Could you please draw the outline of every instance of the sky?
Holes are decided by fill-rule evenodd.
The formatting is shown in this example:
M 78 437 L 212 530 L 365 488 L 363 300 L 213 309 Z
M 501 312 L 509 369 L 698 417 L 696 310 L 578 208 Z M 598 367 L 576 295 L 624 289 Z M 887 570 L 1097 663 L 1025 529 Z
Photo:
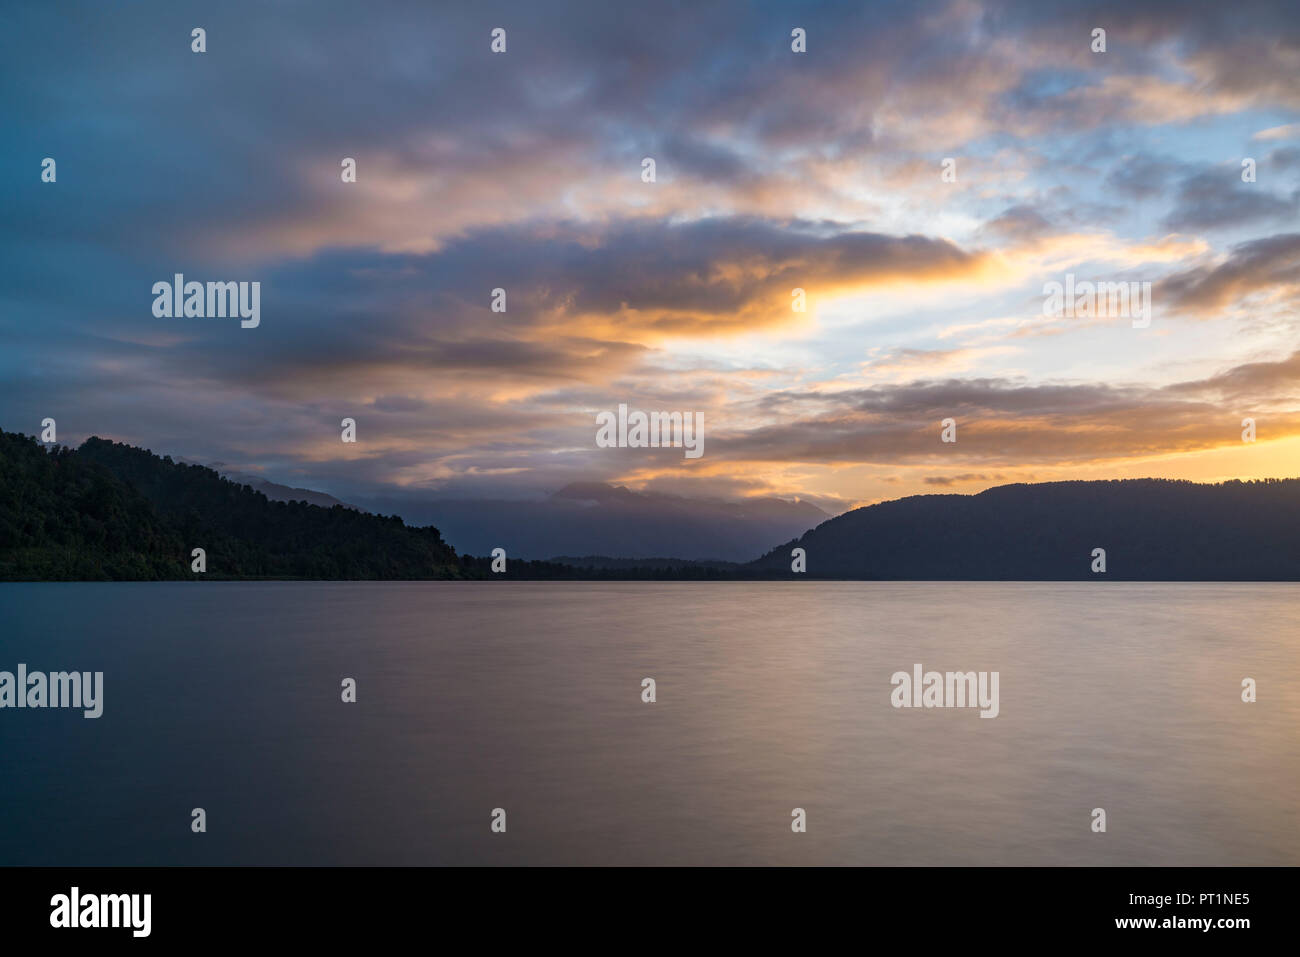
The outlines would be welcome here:
M 50 416 L 64 445 L 97 435 L 343 497 L 534 498 L 582 480 L 692 496 L 800 498 L 832 511 L 922 492 L 970 492 L 1009 482 L 1156 476 L 1211 481 L 1300 475 L 1300 6 L 1293 3 L 1050 2 L 612 3 L 28 2 L 7 5 L 0 57 L 0 429 L 36 434 Z M 190 281 L 260 281 L 261 321 L 154 316 L 152 286 L 181 272 Z M 630 409 L 692 412 L 703 421 L 705 451 L 597 447 L 597 413 Z M 1122 315 L 1045 315 L 1045 287 L 1073 281 L 1149 284 L 1150 324 Z M 357 442 L 341 441 L 342 418 L 355 419 Z M 356 182 L 342 181 L 343 158 L 356 160 Z M 194 27 L 206 30 L 206 52 L 192 51 Z M 55 182 L 41 181 L 44 158 L 56 160 Z M 1244 418 L 1256 420 L 1256 442 L 1242 441 Z M 946 418 L 956 422 L 956 442 L 940 441 Z M 496 288 L 506 290 L 506 312 L 491 309 Z

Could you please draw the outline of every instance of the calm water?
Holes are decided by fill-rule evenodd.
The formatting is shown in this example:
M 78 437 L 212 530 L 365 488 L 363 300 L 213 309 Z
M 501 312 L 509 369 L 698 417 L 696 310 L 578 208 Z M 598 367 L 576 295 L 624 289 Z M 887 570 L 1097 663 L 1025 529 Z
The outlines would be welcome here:
M 596 864 L 1300 864 L 1300 586 L 1282 584 L 710 583 L 0 584 L 0 670 L 104 670 L 104 717 L 86 721 L 78 711 L 0 710 L 0 864 L 238 863 L 289 864 L 583 863 Z M 972 710 L 892 709 L 890 675 L 918 663 L 938 671 L 1000 671 L 1000 717 L 988 721 Z M 207 809 L 208 834 L 190 833 L 192 807 Z M 358 703 L 340 702 L 342 677 L 358 679 Z M 807 809 L 808 833 L 790 833 L 791 808 Z M 1240 702 L 1242 677 L 1259 682 L 1258 703 Z M 1106 808 L 1108 833 L 1090 833 L 1092 808 Z M 489 832 L 494 807 L 507 809 L 507 834 Z M 657 679 L 657 703 L 641 703 L 642 677 Z

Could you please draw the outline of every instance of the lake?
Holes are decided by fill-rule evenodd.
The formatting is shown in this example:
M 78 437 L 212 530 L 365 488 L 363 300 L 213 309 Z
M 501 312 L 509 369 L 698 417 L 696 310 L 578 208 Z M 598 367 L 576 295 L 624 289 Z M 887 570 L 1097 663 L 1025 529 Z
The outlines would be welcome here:
M 0 864 L 469 864 L 1300 865 L 1300 585 L 1282 584 L 819 582 L 631 583 L 508 582 L 0 584 L 0 671 L 103 671 L 103 716 L 87 720 L 78 709 L 0 709 Z M 975 708 L 894 708 L 890 676 L 918 665 L 941 672 L 998 672 L 998 716 L 985 720 Z M 207 833 L 191 832 L 191 809 L 206 810 Z M 1242 702 L 1242 678 L 1257 681 L 1258 701 Z M 805 809 L 807 833 L 791 832 L 792 809 Z M 341 701 L 342 679 L 356 679 L 356 703 Z M 506 833 L 491 831 L 494 808 L 506 810 Z M 1093 833 L 1093 808 L 1105 809 L 1106 832 Z M 655 702 L 641 700 L 644 677 L 655 679 Z

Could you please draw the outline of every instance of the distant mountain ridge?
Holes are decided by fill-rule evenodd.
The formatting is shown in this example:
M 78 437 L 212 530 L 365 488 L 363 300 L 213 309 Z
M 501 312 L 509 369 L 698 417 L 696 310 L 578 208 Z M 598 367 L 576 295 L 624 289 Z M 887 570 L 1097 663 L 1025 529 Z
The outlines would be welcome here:
M 279 502 L 202 466 L 183 464 L 141 449 L 91 437 L 78 449 L 42 447 L 33 437 L 0 431 L 0 580 L 142 580 L 206 578 L 364 580 L 475 578 L 631 580 L 824 579 L 935 580 L 1300 581 L 1300 478 L 1209 484 L 1153 479 L 1007 485 L 973 495 L 919 495 L 861 508 L 825 521 L 747 564 L 653 556 L 586 556 L 547 561 L 521 561 L 510 536 L 502 538 L 509 568 L 500 574 L 491 558 L 457 554 L 435 527 L 410 527 L 400 517 L 376 515 L 336 504 L 328 509 L 302 501 Z M 592 497 L 640 503 L 644 496 L 618 487 L 593 485 L 568 488 L 582 511 L 606 517 Z M 192 548 L 206 550 L 209 570 L 200 576 L 189 568 Z M 797 548 L 806 556 L 806 572 L 793 572 L 791 551 Z M 1099 550 L 1104 550 L 1105 571 L 1096 571 Z
M 832 519 L 777 548 L 745 567 L 758 573 L 790 575 L 792 548 L 805 549 L 808 577 L 883 580 L 1118 580 L 1153 581 L 1199 580 L 1300 581 L 1300 478 L 1205 484 L 1163 478 L 1006 485 L 972 495 L 920 495 L 859 508 Z M 1092 571 L 1094 549 L 1105 549 L 1105 573 Z
M 271 501 L 285 502 L 302 501 L 324 508 L 331 508 L 337 505 L 347 509 L 361 511 L 357 507 L 326 493 L 313 490 L 289 486 L 273 482 L 259 476 L 251 475 L 227 468 L 221 463 L 214 463 L 209 466 L 224 477 L 239 484 L 246 485 L 263 494 Z
M 571 483 L 543 500 L 356 500 L 359 506 L 400 513 L 411 523 L 436 525 L 460 550 L 485 555 L 496 547 L 505 547 L 510 555 L 528 559 L 555 561 L 555 556 L 602 556 L 641 561 L 666 557 L 680 561 L 747 563 L 777 542 L 802 533 L 826 519 L 828 514 L 810 503 L 758 496 L 737 502 L 636 491 L 600 482 Z

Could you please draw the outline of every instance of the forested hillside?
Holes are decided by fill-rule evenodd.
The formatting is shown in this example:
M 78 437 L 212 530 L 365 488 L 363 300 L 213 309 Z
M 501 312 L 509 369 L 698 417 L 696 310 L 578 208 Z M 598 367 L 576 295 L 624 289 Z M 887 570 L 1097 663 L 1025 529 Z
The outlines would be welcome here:
M 92 437 L 78 449 L 46 449 L 32 437 L 0 431 L 0 580 L 143 580 L 196 578 L 190 567 L 192 548 L 205 549 L 208 578 L 415 579 L 462 577 L 461 563 L 435 527 L 411 528 L 399 518 L 378 516 L 338 506 L 328 509 L 299 502 L 272 502 L 261 493 L 225 479 L 206 467 L 182 464 L 141 449 Z
M 884 580 L 1205 580 L 1300 581 L 1300 479 L 1205 484 L 1165 479 L 1104 480 L 998 486 L 975 495 L 921 495 L 881 503 L 842 514 L 769 553 L 749 568 L 789 575 L 793 547 L 805 549 L 808 577 Z M 1105 572 L 1094 570 L 1096 548 L 1104 551 Z

